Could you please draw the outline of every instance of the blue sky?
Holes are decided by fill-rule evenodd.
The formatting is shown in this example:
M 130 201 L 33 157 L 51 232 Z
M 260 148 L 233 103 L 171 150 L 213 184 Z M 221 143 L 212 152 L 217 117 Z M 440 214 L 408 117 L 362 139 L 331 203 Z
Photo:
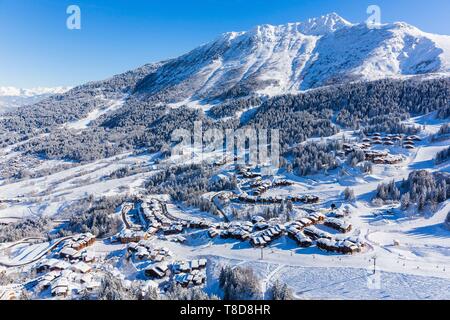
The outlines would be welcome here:
M 427 32 L 450 34 L 450 0 L 371 0 L 183 0 L 37 0 L 0 0 L 0 86 L 10 85 L 21 87 L 74 85 L 93 80 L 98 80 L 139 66 L 143 64 L 177 56 L 215 38 L 218 34 L 229 31 L 243 31 L 262 23 L 277 24 L 299 21 L 331 12 L 336 12 L 351 22 L 361 22 L 367 18 L 366 9 L 369 4 L 378 4 L 382 11 L 382 22 L 405 21 L 414 25 Z M 67 7 L 73 4 L 81 8 L 81 30 L 70 30 L 66 29 Z

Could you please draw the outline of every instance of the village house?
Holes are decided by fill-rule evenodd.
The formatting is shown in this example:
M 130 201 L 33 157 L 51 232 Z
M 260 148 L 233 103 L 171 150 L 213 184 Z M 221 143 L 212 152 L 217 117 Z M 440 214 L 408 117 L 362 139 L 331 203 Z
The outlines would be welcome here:
M 303 229 L 304 234 L 310 237 L 315 240 L 315 239 L 324 238 L 331 239 L 333 238 L 332 235 L 325 231 L 323 231 L 319 229 L 314 226 L 308 226 Z
M 67 297 L 67 296 L 69 292 L 69 282 L 67 278 L 61 276 L 61 277 L 58 278 L 52 281 L 51 286 L 51 293 L 53 296 L 62 297 Z
M 124 229 L 119 233 L 117 237 L 120 242 L 124 244 L 132 242 L 138 242 L 141 240 L 145 240 L 149 238 L 149 234 L 147 232 L 141 231 L 137 231 L 128 229 Z
M 349 223 L 341 219 L 333 218 L 329 217 L 325 219 L 324 224 L 325 225 L 339 231 L 339 232 L 344 233 L 351 231 L 352 227 L 353 226 Z
M 87 264 L 83 262 L 79 262 L 73 265 L 72 266 L 72 270 L 75 272 L 83 274 L 87 273 L 91 271 L 91 267 Z
M 145 270 L 145 274 L 147 277 L 162 278 L 166 275 L 168 271 L 168 267 L 166 263 L 163 262 L 153 265 Z

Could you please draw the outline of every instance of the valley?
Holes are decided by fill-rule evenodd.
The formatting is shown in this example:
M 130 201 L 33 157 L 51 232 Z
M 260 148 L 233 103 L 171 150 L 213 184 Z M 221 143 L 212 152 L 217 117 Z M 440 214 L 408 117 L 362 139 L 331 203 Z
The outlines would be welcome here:
M 449 49 L 450 37 L 426 33 L 406 23 L 391 23 L 372 30 L 365 23 L 353 24 L 333 13 L 306 21 L 276 26 L 262 25 L 245 32 L 229 32 L 177 58 L 151 64 L 105 79 L 62 90 L 29 105 L 9 109 L 0 115 L 0 299 L 145 299 L 149 300 L 268 299 L 350 299 L 450 299 L 450 106 Z M 269 132 L 271 142 L 260 137 Z M 188 136 L 174 135 L 180 129 Z

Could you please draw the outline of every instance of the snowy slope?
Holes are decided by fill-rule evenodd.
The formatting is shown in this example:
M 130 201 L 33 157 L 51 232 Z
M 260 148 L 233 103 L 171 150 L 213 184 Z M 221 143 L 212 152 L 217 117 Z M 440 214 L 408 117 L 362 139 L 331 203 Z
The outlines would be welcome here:
M 262 25 L 246 32 L 230 32 L 178 58 L 169 61 L 138 84 L 136 92 L 160 98 L 173 103 L 182 101 L 216 97 L 225 94 L 240 95 L 254 92 L 272 95 L 309 89 L 321 86 L 357 80 L 374 80 L 382 78 L 435 73 L 448 73 L 450 69 L 450 36 L 431 35 L 405 23 L 397 23 L 382 25 L 378 28 L 368 28 L 366 24 L 352 24 L 334 13 L 302 22 L 276 26 Z

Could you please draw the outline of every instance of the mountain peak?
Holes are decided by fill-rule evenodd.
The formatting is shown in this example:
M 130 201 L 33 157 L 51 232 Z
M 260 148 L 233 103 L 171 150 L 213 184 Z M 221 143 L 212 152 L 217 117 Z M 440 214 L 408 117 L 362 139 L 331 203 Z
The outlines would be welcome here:
M 334 12 L 314 18 L 311 18 L 304 22 L 299 23 L 299 32 L 309 35 L 321 35 L 336 31 L 342 28 L 352 26 L 353 24 L 349 22 Z
M 353 26 L 353 24 L 349 22 L 334 12 L 328 14 L 320 16 L 321 17 L 311 18 L 302 22 L 289 23 L 281 25 L 276 26 L 268 24 L 264 24 L 256 26 L 250 33 L 253 34 L 261 34 L 268 35 L 273 34 L 278 32 L 293 31 L 299 32 L 305 35 L 319 36 L 331 33 L 343 28 Z
M 389 23 L 369 31 L 365 23 L 353 24 L 333 12 L 328 14 L 301 22 L 288 23 L 280 25 L 263 24 L 255 27 L 250 31 L 226 33 L 215 40 L 169 62 L 142 80 L 135 91 L 159 97 L 164 95 L 164 101 L 175 103 L 242 95 L 253 93 L 271 95 L 301 91 L 322 86 L 338 84 L 354 81 L 369 81 L 384 78 L 450 72 L 450 37 L 428 34 L 406 23 Z

